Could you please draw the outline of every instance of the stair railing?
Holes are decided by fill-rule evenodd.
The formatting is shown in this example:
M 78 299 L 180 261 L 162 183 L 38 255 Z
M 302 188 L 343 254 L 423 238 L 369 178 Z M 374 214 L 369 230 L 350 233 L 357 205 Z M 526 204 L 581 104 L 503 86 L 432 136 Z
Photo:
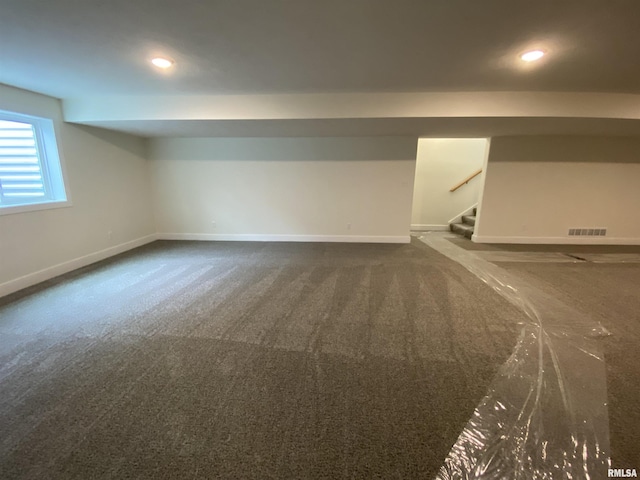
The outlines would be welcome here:
M 455 191 L 467 183 L 478 175 L 484 170 L 480 169 L 479 169 L 454 186 L 450 189 L 450 193 Z

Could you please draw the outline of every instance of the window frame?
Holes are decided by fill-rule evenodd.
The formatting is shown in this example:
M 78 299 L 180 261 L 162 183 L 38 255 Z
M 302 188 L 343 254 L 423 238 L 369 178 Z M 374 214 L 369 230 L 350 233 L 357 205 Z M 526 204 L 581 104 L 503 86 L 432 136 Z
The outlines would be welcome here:
M 24 203 L 24 199 L 4 204 L 0 198 L 0 216 L 18 213 L 68 207 L 72 205 L 69 190 L 65 166 L 54 123 L 52 119 L 0 109 L 0 120 L 24 123 L 32 125 L 35 139 L 35 146 L 43 182 L 45 197 Z

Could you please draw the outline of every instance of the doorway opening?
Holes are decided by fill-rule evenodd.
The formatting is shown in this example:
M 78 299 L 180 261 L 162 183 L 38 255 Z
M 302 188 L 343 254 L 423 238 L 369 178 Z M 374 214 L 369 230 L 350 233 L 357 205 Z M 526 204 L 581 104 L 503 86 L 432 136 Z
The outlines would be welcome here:
M 411 230 L 416 232 L 439 230 L 458 230 L 470 239 L 479 220 L 478 209 L 484 183 L 484 173 L 489 144 L 489 138 L 419 138 L 418 145 L 412 209 Z M 451 227 L 460 224 L 464 227 Z

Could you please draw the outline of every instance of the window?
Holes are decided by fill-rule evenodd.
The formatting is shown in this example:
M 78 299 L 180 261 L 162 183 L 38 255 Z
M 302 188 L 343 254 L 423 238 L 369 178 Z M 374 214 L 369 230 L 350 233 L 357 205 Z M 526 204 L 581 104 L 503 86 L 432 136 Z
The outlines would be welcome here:
M 8 112 L 0 111 L 0 214 L 56 206 L 66 203 L 67 198 L 52 120 Z

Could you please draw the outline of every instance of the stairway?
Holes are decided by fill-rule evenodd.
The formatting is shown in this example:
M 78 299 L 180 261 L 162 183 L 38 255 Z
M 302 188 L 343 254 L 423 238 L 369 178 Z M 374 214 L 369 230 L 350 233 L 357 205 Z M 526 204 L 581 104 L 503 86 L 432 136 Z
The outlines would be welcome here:
M 473 215 L 462 215 L 462 223 L 454 223 L 450 224 L 450 230 L 455 233 L 459 234 L 471 239 L 474 229 L 476 218 L 477 209 L 473 207 Z

